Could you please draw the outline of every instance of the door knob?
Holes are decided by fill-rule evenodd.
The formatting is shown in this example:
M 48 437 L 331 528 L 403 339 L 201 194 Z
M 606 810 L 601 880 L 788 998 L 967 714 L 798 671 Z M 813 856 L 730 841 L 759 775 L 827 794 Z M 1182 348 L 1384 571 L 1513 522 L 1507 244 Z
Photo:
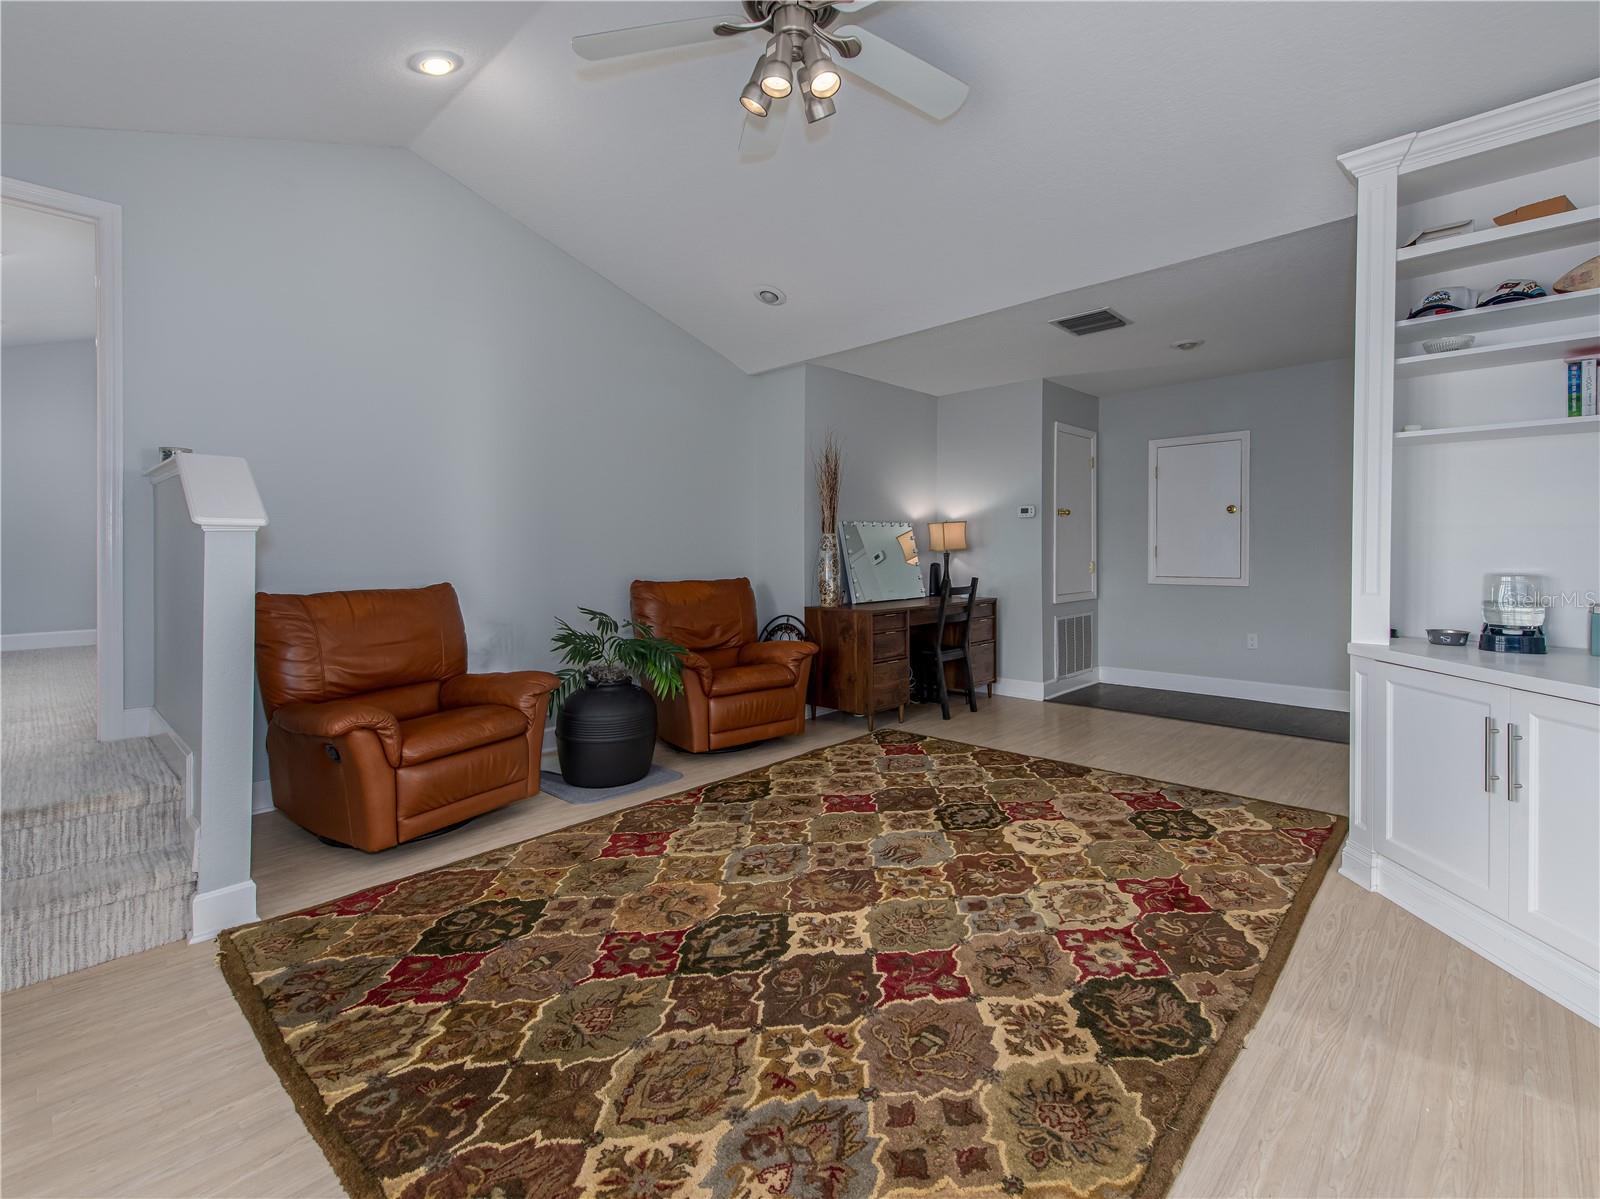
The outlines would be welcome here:
M 1058 508 L 1056 514 L 1061 517 L 1071 516 L 1071 510 L 1068 508 Z
M 1230 504 L 1226 506 L 1226 512 L 1230 514 L 1235 514 L 1239 511 L 1238 504 Z

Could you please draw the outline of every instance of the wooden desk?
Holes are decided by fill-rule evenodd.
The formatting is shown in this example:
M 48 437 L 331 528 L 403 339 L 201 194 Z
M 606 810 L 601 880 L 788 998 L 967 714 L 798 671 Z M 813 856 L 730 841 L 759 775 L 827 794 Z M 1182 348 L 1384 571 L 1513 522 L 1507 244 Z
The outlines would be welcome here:
M 930 636 L 938 614 L 938 597 L 827 607 L 808 606 L 804 612 L 809 636 L 819 644 L 820 653 L 813 659 L 809 698 L 812 708 L 826 707 L 867 717 L 869 730 L 874 727 L 876 711 L 896 707 L 902 720 L 910 694 L 912 636 Z M 973 612 L 970 647 L 974 684 L 984 686 L 991 697 L 997 673 L 997 599 L 979 596 Z M 958 663 L 946 665 L 947 684 L 953 691 L 964 686 Z M 959 640 L 959 626 L 946 626 L 946 641 L 953 645 Z

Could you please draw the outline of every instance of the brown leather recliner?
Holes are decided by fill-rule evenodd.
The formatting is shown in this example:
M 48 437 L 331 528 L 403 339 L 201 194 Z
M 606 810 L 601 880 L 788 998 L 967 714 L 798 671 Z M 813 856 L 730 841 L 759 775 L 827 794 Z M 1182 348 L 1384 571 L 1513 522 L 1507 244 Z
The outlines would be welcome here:
M 748 578 L 662 582 L 635 580 L 631 586 L 632 619 L 691 651 L 683 661 L 684 694 L 668 700 L 656 695 L 659 737 L 689 752 L 705 752 L 803 732 L 810 661 L 818 646 L 806 641 L 757 642 L 755 598 Z
M 548 696 L 559 680 L 547 671 L 468 674 L 465 629 L 454 588 L 445 583 L 419 589 L 346 591 L 306 595 L 256 595 L 256 665 L 268 727 L 267 744 L 274 805 L 296 823 L 322 837 L 369 851 L 382 850 L 537 793 Z

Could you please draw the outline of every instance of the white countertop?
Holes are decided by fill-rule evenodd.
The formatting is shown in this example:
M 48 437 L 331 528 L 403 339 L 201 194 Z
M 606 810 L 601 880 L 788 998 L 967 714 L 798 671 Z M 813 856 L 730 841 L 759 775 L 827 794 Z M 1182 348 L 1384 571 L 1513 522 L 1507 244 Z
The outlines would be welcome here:
M 1442 673 L 1507 687 L 1600 705 L 1600 659 L 1581 649 L 1551 647 L 1545 655 L 1508 654 L 1479 650 L 1474 633 L 1465 647 L 1437 646 L 1422 638 L 1397 638 L 1385 643 L 1350 643 L 1347 648 L 1352 655 Z

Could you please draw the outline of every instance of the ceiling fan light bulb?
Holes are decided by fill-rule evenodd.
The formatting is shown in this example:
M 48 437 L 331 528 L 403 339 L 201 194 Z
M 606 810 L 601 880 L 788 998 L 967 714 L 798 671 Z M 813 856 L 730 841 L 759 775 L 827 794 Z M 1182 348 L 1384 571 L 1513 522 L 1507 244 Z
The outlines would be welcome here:
M 819 40 L 814 36 L 807 39 L 803 53 L 806 76 L 809 82 L 811 94 L 826 99 L 834 95 L 840 88 L 842 79 L 830 56 Z
M 745 86 L 740 97 L 740 102 L 746 111 L 757 117 L 766 117 L 769 109 L 768 100 L 758 82 L 752 81 Z
M 793 75 L 788 63 L 776 58 L 769 58 L 762 62 L 760 84 L 760 88 L 767 96 L 777 99 L 787 97 L 793 89 Z

